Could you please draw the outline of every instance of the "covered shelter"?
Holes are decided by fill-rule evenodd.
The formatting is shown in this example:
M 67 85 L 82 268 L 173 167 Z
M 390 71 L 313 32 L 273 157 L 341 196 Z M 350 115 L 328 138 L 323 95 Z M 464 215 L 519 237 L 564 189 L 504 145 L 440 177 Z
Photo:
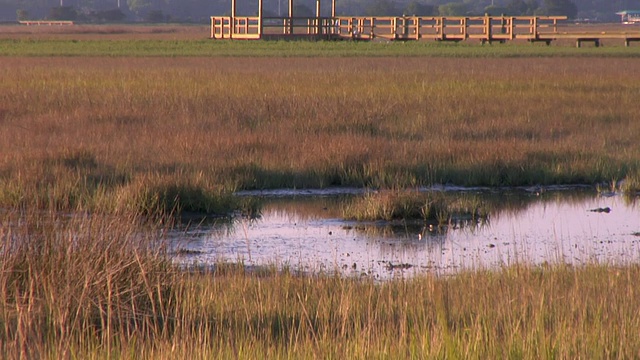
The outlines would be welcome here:
M 624 24 L 631 24 L 640 23 L 640 10 L 625 10 L 617 13 L 615 14 L 621 16 L 621 22 Z

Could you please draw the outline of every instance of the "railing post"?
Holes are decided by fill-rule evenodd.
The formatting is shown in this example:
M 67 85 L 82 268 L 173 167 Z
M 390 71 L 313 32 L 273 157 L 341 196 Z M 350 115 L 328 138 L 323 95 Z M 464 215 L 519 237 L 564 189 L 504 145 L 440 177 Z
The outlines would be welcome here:
M 407 22 L 408 20 L 406 16 L 403 16 L 402 20 L 403 34 L 403 39 L 408 39 L 409 31 L 408 23 Z
M 321 32 L 320 26 L 321 8 L 321 0 L 316 0 L 316 17 L 314 25 L 314 31 L 316 35 L 320 34 Z
M 231 11 L 230 23 L 229 38 L 232 39 L 234 34 L 236 30 L 236 24 L 235 26 L 236 18 L 236 0 L 232 0 Z
M 390 35 L 395 39 L 397 38 L 397 19 L 398 18 L 394 17 L 392 19 Z
M 263 0 L 259 0 L 258 3 L 258 31 L 258 38 L 260 39 L 262 38 L 263 28 Z
M 509 29 L 510 33 L 510 38 L 513 40 L 515 38 L 514 27 L 514 17 L 510 17 L 510 25 Z
M 466 40 L 468 35 L 468 18 L 466 17 L 464 17 L 460 20 L 461 24 L 461 32 L 463 35 L 463 39 Z
M 288 34 L 292 34 L 293 32 L 293 0 L 289 0 L 288 3 Z
M 492 25 L 491 21 L 492 19 L 490 16 L 486 15 L 485 17 L 485 21 L 487 41 L 490 43 L 492 42 Z

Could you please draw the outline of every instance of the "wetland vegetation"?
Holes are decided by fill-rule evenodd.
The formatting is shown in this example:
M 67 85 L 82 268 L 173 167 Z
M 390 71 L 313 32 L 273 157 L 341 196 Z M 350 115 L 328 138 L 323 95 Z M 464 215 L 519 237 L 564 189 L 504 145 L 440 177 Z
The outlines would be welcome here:
M 0 291 L 0 355 L 4 358 L 233 358 L 364 358 L 396 356 L 411 358 L 515 357 L 522 358 L 585 357 L 630 358 L 640 351 L 637 329 L 640 325 L 636 280 L 640 274 L 639 265 L 617 266 L 592 264 L 576 267 L 562 265 L 512 266 L 498 270 L 465 272 L 449 277 L 426 275 L 407 280 L 378 283 L 370 279 L 356 279 L 320 274 L 306 276 L 270 268 L 248 270 L 240 265 L 219 263 L 213 271 L 187 272 L 170 264 L 154 236 L 140 236 L 137 220 L 118 217 L 61 217 L 57 212 L 35 213 L 3 212 L 1 216 Z
M 227 215 L 235 211 L 254 212 L 255 205 L 231 195 L 235 190 L 343 186 L 402 189 L 437 183 L 496 186 L 612 183 L 633 194 L 640 188 L 639 124 L 640 64 L 633 58 L 638 50 L 615 48 L 595 57 L 591 50 L 521 47 L 442 46 L 399 44 L 250 43 L 164 42 L 151 43 L 30 39 L 25 36 L 0 41 L 0 287 L 0 358 L 134 358 L 297 357 L 373 358 L 399 354 L 405 357 L 549 358 L 584 357 L 630 358 L 640 351 L 638 304 L 635 283 L 640 269 L 637 265 L 513 266 L 494 271 L 465 272 L 451 277 L 425 276 L 387 283 L 269 270 L 249 272 L 240 265 L 221 265 L 206 273 L 185 271 L 172 264 L 160 241 L 173 216 L 183 211 Z
M 638 61 L 627 59 L 554 58 L 497 59 L 341 58 L 237 58 L 2 58 L 0 93 L 2 127 L 0 203 L 13 208 L 26 205 L 111 212 L 186 209 L 216 211 L 216 202 L 237 206 L 224 195 L 238 189 L 307 188 L 334 186 L 405 187 L 443 183 L 492 186 L 568 184 L 590 184 L 626 179 L 626 186 L 636 186 L 639 169 L 637 134 Z

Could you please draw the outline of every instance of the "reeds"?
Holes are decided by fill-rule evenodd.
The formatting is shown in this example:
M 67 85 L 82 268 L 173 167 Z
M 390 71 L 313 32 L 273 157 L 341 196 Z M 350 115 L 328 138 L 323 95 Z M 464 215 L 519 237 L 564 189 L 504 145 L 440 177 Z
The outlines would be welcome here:
M 171 291 L 172 266 L 163 254 L 162 245 L 153 229 L 143 231 L 136 219 L 117 217 L 110 218 L 86 216 L 79 214 L 69 217 L 55 213 L 9 212 L 1 215 L 0 247 L 0 356 L 4 358 L 70 358 L 80 349 L 100 348 L 104 354 L 109 354 L 117 343 L 125 343 L 134 338 L 148 342 L 167 331 L 169 310 L 175 305 Z
M 639 89 L 637 61 L 622 59 L 358 59 L 169 59 L 117 59 L 95 58 L 71 59 L 2 59 L 0 150 L 0 201 L 6 205 L 55 203 L 57 208 L 112 207 L 129 199 L 151 201 L 148 207 L 214 209 L 217 196 L 237 189 L 329 186 L 408 187 L 438 183 L 497 186 L 576 183 L 589 184 L 628 177 L 640 168 L 634 135 L 640 132 L 635 118 Z M 173 196 L 186 194 L 207 204 L 172 204 Z
M 475 222 L 488 218 L 488 208 L 480 202 L 478 198 L 471 195 L 465 196 L 448 197 L 444 194 L 439 192 L 422 192 L 407 190 L 390 190 L 366 194 L 360 198 L 356 198 L 343 208 L 343 218 L 361 221 L 371 221 L 382 220 L 386 221 L 401 220 L 418 220 L 443 225 L 455 220 L 463 219 Z
M 187 272 L 172 265 L 160 241 L 166 226 L 147 220 L 188 211 L 222 214 L 246 207 L 228 194 L 236 189 L 344 185 L 397 188 L 447 182 L 463 185 L 513 185 L 598 182 L 624 178 L 633 189 L 640 165 L 637 155 L 639 62 L 625 59 L 382 59 L 128 58 L 4 58 L 0 61 L 0 206 L 9 210 L 0 213 L 0 358 L 301 358 L 450 357 L 454 358 L 635 357 L 640 351 L 637 291 L 638 266 L 588 265 L 582 267 L 518 265 L 495 271 L 464 272 L 451 277 L 426 276 L 386 283 L 329 276 L 301 276 L 273 270 L 252 273 L 239 266 L 217 266 L 213 273 Z
M 2 213 L 0 280 L 0 357 L 5 358 L 202 358 L 371 358 L 393 356 L 408 358 L 445 357 L 461 358 L 632 357 L 640 351 L 638 303 L 635 279 L 640 275 L 639 266 L 587 265 L 579 267 L 560 265 L 516 265 L 493 271 L 465 271 L 453 276 L 422 275 L 412 279 L 378 283 L 368 279 L 353 279 L 327 275 L 303 276 L 273 269 L 248 270 L 239 265 L 218 264 L 212 272 L 186 272 L 170 264 L 159 243 L 158 227 L 140 231 L 136 219 L 77 216 L 65 219 L 55 215 Z

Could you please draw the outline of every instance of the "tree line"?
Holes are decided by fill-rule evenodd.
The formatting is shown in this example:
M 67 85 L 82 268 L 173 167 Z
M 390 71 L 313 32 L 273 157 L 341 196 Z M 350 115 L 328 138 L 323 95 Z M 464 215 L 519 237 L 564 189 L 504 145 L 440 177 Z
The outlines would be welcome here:
M 618 19 L 615 13 L 622 10 L 640 9 L 640 0 L 337 0 L 337 15 L 364 16 L 395 16 L 406 15 L 429 16 L 468 16 L 489 14 L 514 16 L 525 15 L 563 15 L 573 19 L 580 18 L 595 21 L 614 21 Z M 94 23 L 105 22 L 182 22 L 207 23 L 211 15 L 228 15 L 230 11 L 230 0 L 0 0 L 0 19 L 5 21 L 34 19 L 71 20 Z M 288 12 L 288 0 L 263 0 L 264 12 L 265 16 L 286 16 Z M 315 16 L 315 0 L 294 0 L 294 16 Z M 245 16 L 256 15 L 258 0 L 237 0 L 238 14 Z M 330 11 L 330 0 L 322 0 L 322 16 L 328 16 Z

